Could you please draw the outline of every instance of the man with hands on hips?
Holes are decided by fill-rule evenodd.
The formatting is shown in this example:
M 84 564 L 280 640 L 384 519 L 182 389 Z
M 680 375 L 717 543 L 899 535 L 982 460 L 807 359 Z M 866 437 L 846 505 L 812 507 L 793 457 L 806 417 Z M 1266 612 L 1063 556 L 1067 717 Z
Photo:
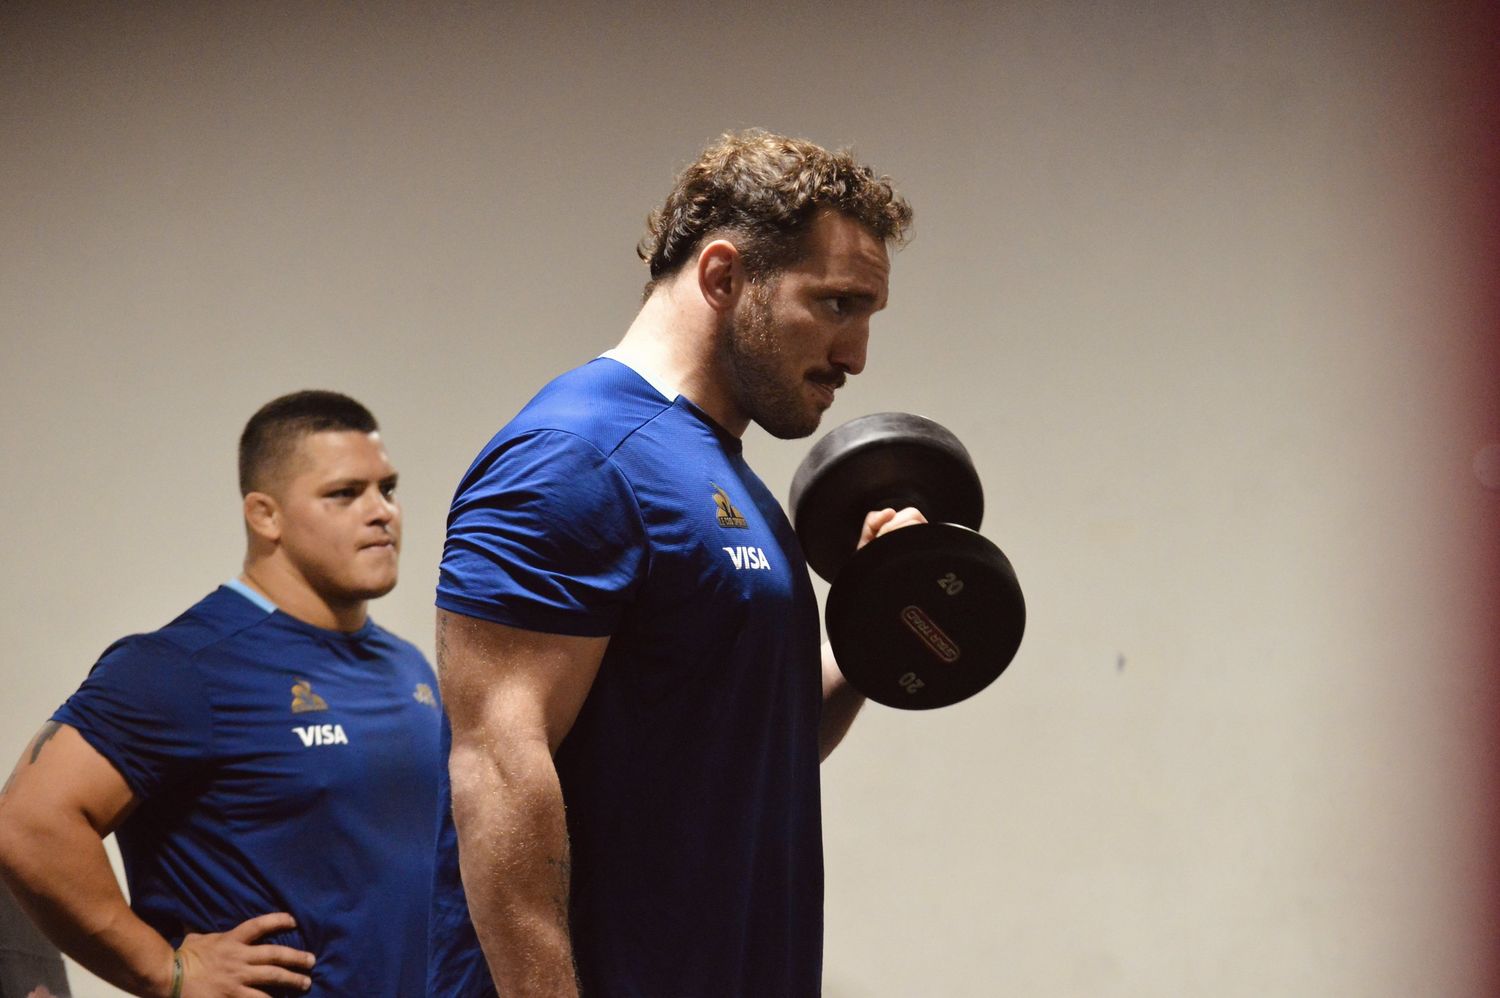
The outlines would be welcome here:
M 639 248 L 651 271 L 642 308 L 616 348 L 548 384 L 479 454 L 455 492 L 438 589 L 438 656 L 449 729 L 434 898 L 429 993 L 436 998 L 602 995 L 648 998 L 806 996 L 820 989 L 823 883 L 818 766 L 848 730 L 862 703 L 820 642 L 817 605 L 799 544 L 778 502 L 744 461 L 740 438 L 752 421 L 784 440 L 811 435 L 847 377 L 864 370 L 871 317 L 887 304 L 890 244 L 903 242 L 912 212 L 887 181 L 848 156 L 780 135 L 751 131 L 724 136 L 681 173 Z M 870 512 L 860 542 L 921 519 L 911 508 Z
M 25 750 L 0 798 L 0 872 L 37 925 L 85 968 L 132 994 L 160 998 L 248 998 L 273 994 L 409 998 L 425 988 L 426 928 L 432 869 L 440 707 L 431 670 L 419 650 L 370 621 L 365 605 L 395 586 L 402 521 L 394 471 L 369 410 L 339 393 L 308 390 L 273 400 L 251 418 L 240 441 L 240 477 L 247 546 L 244 570 L 160 630 L 117 641 Z M 101 839 L 116 832 L 132 899 L 128 906 L 106 858 Z

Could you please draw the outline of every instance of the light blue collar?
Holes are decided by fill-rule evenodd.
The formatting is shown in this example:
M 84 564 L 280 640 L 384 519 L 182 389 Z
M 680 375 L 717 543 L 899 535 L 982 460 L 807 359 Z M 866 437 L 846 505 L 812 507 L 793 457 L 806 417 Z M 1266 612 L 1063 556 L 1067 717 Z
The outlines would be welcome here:
M 269 614 L 274 612 L 279 608 L 265 596 L 244 583 L 237 578 L 232 578 L 224 583 L 224 587 L 234 591 L 259 607 Z

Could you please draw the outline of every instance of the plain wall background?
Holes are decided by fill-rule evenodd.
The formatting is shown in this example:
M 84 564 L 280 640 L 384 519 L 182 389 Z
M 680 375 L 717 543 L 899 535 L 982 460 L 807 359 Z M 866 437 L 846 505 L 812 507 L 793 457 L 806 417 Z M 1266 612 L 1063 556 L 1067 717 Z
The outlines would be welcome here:
M 1495 987 L 1496 562 L 1500 493 L 1480 482 L 1500 430 L 1497 330 L 1495 20 L 1484 3 L 1016 3 L 440 5 L 7 3 L 0 7 L 0 458 L 5 515 L 0 753 L 12 759 L 112 639 L 159 626 L 237 569 L 242 551 L 232 448 L 245 418 L 271 396 L 313 385 L 351 392 L 375 410 L 401 475 L 407 522 L 402 584 L 372 612 L 431 653 L 432 588 L 449 494 L 476 449 L 549 377 L 613 345 L 632 317 L 645 275 L 632 247 L 675 171 L 724 128 L 761 125 L 855 151 L 894 178 L 916 207 L 915 241 L 895 258 L 891 307 L 876 323 L 868 370 L 842 393 L 824 428 L 873 410 L 920 411 L 952 427 L 973 452 L 989 496 L 985 530 L 1014 561 L 1031 609 L 1027 639 L 1010 671 L 973 701 L 921 715 L 870 707 L 825 771 L 828 996 L 1489 995 Z M 780 496 L 807 447 L 750 430 L 746 455 Z M 73 968 L 76 996 L 115 994 Z

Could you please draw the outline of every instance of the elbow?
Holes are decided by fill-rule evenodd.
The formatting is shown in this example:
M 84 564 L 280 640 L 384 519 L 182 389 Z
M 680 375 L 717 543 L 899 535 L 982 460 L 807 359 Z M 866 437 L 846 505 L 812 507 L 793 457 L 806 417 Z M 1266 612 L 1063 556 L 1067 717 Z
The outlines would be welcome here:
M 0 876 L 14 887 L 30 882 L 52 868 L 62 859 L 76 853 L 81 843 L 95 839 L 96 835 L 85 814 L 56 806 L 54 801 L 40 799 L 29 793 L 11 791 L 0 796 Z
M 449 783 L 453 809 L 457 815 L 463 812 L 477 795 L 482 795 L 487 783 L 483 753 L 460 745 L 456 740 L 451 749 L 447 762 Z
M 14 885 L 22 878 L 28 859 L 35 858 L 44 847 L 35 822 L 28 820 L 23 807 L 12 794 L 0 795 L 0 876 L 8 883 Z
M 24 833 L 18 818 L 18 804 L 15 794 L 8 790 L 0 794 L 0 865 L 8 865 L 11 856 L 18 846 L 17 840 Z
M 486 802 L 497 800 L 517 801 L 526 799 L 536 783 L 550 772 L 554 783 L 556 778 L 551 753 L 545 739 L 502 738 L 471 741 L 455 738 L 448 760 L 449 781 L 455 822 L 462 824 L 467 816 L 483 808 Z

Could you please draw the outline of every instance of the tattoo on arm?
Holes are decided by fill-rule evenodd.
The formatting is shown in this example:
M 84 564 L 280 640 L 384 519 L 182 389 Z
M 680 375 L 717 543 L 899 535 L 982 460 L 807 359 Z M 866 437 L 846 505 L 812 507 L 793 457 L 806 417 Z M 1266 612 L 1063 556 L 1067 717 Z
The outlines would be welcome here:
M 59 722 L 50 720 L 45 722 L 41 729 L 31 742 L 31 751 L 26 761 L 27 765 L 35 764 L 45 743 L 52 738 L 61 727 Z M 15 779 L 23 763 L 18 762 L 3 785 L 0 789 L 0 795 L 7 793 Z
M 35 764 L 45 744 L 54 736 L 61 726 L 60 722 L 49 720 L 44 725 L 33 741 L 29 764 Z

